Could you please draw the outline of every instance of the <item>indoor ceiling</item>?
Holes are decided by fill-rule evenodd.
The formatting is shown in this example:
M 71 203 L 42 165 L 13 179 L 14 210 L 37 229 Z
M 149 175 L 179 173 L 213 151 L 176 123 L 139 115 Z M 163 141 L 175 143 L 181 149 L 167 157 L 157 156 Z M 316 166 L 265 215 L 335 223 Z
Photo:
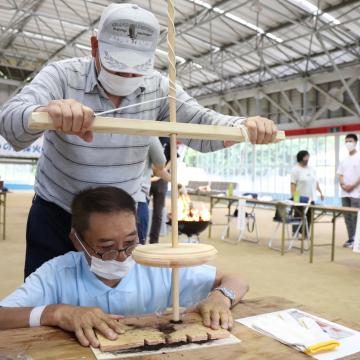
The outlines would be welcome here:
M 305 77 L 312 73 L 347 67 L 359 63 L 360 0 L 230 0 L 213 1 L 209 0 L 176 0 L 176 48 L 178 81 L 194 96 L 221 93 L 233 88 L 242 88 L 291 77 Z M 77 56 L 90 56 L 89 37 L 95 33 L 102 10 L 112 1 L 100 0 L 0 0 L 0 82 L 13 80 L 22 82 L 30 80 L 47 62 Z M 167 2 L 163 0 L 137 0 L 132 2 L 152 11 L 157 17 L 161 25 L 161 33 L 156 56 L 156 68 L 165 73 L 167 68 L 166 45 Z

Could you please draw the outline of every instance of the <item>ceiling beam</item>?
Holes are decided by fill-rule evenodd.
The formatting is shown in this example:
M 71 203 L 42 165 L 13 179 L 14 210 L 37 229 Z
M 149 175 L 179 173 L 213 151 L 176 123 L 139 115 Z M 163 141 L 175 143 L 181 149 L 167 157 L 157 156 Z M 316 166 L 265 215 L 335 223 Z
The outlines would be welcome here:
M 306 78 L 293 77 L 292 79 L 284 80 L 280 84 L 272 80 L 263 84 L 261 86 L 252 84 L 251 86 L 238 88 L 239 89 L 232 89 L 222 94 L 222 99 L 225 101 L 232 101 L 255 97 L 260 91 L 266 94 L 280 92 L 281 89 L 285 91 L 295 89 L 303 84 L 306 79 L 317 85 L 337 81 L 339 81 L 339 74 L 335 71 L 330 72 L 326 71 L 321 73 L 313 74 Z M 360 64 L 355 65 L 340 69 L 343 78 L 347 79 L 354 77 L 360 77 Z M 210 106 L 216 104 L 219 100 L 219 95 L 208 96 L 208 95 L 198 96 L 197 99 L 202 106 Z

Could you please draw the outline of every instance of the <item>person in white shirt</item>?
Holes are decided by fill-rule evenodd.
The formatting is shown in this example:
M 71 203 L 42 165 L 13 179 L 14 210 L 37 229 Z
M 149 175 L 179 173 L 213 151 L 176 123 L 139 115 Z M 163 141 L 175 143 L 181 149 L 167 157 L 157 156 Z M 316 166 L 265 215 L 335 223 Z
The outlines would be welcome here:
M 297 153 L 297 164 L 292 168 L 291 175 L 291 194 L 293 199 L 295 200 L 295 193 L 298 192 L 299 196 L 308 198 L 311 204 L 314 204 L 316 199 L 316 189 L 320 194 L 321 200 L 325 200 L 318 181 L 315 169 L 309 166 L 308 164 L 310 156 L 309 152 L 306 150 L 302 150 Z M 303 207 L 295 207 L 295 216 L 302 217 Z M 307 220 L 308 226 L 310 226 L 311 220 L 311 213 L 309 210 L 307 213 Z M 296 232 L 297 225 L 293 225 L 293 232 Z
M 338 168 L 337 172 L 341 189 L 342 206 L 349 207 L 360 208 L 360 154 L 356 149 L 358 138 L 356 134 L 347 134 L 345 140 L 345 145 L 349 152 L 349 156 L 342 160 Z M 348 239 L 342 246 L 352 248 L 353 246 L 355 233 L 357 220 L 357 213 L 346 213 L 344 216 L 348 234 Z
M 318 182 L 316 173 L 315 169 L 309 166 L 308 164 L 310 156 L 309 151 L 303 150 L 299 151 L 296 157 L 297 159 L 297 164 L 292 168 L 291 175 L 291 194 L 293 198 L 296 191 L 300 194 L 299 195 L 304 197 L 308 197 L 310 201 L 316 201 L 316 189 L 319 193 L 322 201 L 324 197 Z

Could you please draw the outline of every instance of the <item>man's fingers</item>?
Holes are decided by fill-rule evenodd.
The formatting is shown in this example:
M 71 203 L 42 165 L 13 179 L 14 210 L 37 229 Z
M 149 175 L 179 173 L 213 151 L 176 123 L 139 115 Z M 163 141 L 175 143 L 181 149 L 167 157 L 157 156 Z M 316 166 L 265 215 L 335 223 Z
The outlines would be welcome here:
M 228 327 L 230 330 L 233 326 L 233 321 L 234 323 L 233 316 L 230 310 L 229 309 L 228 316 Z
M 263 141 L 264 144 L 267 144 L 271 142 L 273 134 L 273 122 L 271 120 L 267 120 L 266 118 L 265 123 L 265 135 Z
M 92 123 L 94 118 L 94 114 L 93 110 L 77 101 L 72 99 L 67 99 L 63 100 L 56 100 L 52 101 L 45 107 L 40 107 L 40 111 L 47 111 L 53 122 L 55 130 L 61 131 L 67 134 L 73 134 L 78 136 L 87 142 L 91 142 L 93 139 L 93 133 L 91 130 Z
M 256 144 L 263 144 L 264 142 L 266 129 L 264 119 L 262 118 L 258 118 L 256 121 L 257 129 L 257 133 Z
M 94 117 L 94 113 L 92 109 L 86 106 L 82 106 L 83 118 L 82 131 L 83 133 L 87 132 L 91 128 Z
M 90 344 L 92 346 L 96 348 L 99 346 L 99 342 L 92 327 L 86 327 L 82 329 L 86 338 Z
M 258 117 L 251 117 L 246 120 L 245 125 L 247 128 L 250 142 L 254 144 L 267 144 L 273 142 L 276 140 L 277 129 L 273 121 L 268 119 L 256 116 Z
M 214 329 L 219 329 L 220 321 L 220 315 L 218 311 L 214 310 L 211 313 L 211 328 Z
M 125 316 L 116 314 L 109 314 L 108 316 L 112 319 L 117 320 L 125 318 Z
M 61 107 L 62 115 L 62 126 L 61 130 L 64 132 L 68 132 L 72 131 L 73 118 L 73 114 L 69 103 L 63 102 L 62 102 L 60 106 Z
M 80 327 L 79 327 L 75 329 L 75 334 L 77 338 L 81 345 L 85 346 L 89 346 L 89 342 L 84 334 L 83 329 Z
M 78 133 L 77 135 L 85 141 L 88 142 L 92 142 L 93 138 L 93 131 L 86 131 L 86 132 L 82 134 L 83 133 Z
M 203 317 L 203 322 L 205 326 L 209 327 L 211 326 L 211 322 L 210 311 L 208 310 L 203 310 L 202 312 L 201 310 L 202 319 Z
M 70 104 L 70 108 L 72 112 L 72 126 L 71 130 L 74 132 L 79 132 L 83 129 L 84 115 L 83 110 L 83 106 L 78 102 L 74 102 Z
M 54 126 L 56 130 L 61 130 L 62 128 L 62 116 L 63 118 L 61 107 L 58 103 L 54 102 L 51 102 L 47 107 L 47 111 L 49 115 L 53 122 Z
M 248 130 L 249 140 L 252 144 L 255 144 L 257 139 L 257 126 L 256 122 L 252 120 L 248 120 L 246 123 L 246 126 Z
M 115 327 L 117 326 L 110 323 L 114 322 L 115 324 L 115 320 L 108 319 L 104 320 L 106 319 L 100 321 L 93 327 L 95 328 L 99 331 L 107 338 L 111 340 L 115 340 L 117 337 L 117 335 L 113 328 L 113 326 Z
M 228 329 L 229 327 L 229 316 L 227 312 L 226 311 L 222 311 L 221 313 L 220 311 L 220 324 L 223 329 Z
M 110 317 L 105 320 L 107 325 L 112 332 L 113 333 L 117 336 L 116 334 L 121 334 L 125 333 L 125 331 L 122 325 L 117 320 L 113 319 Z

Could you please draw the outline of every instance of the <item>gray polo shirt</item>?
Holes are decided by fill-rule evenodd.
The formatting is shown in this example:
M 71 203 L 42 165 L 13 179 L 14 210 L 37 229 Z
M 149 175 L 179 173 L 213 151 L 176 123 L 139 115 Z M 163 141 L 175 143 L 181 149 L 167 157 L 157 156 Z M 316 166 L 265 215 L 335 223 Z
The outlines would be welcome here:
M 35 180 L 35 192 L 45 200 L 53 202 L 69 212 L 72 199 L 77 192 L 86 188 L 104 185 L 115 186 L 124 189 L 138 201 L 141 190 L 141 186 L 146 160 L 148 155 L 150 138 L 146 136 L 136 136 L 95 133 L 93 141 L 88 143 L 74 135 L 68 135 L 55 131 L 40 131 L 30 130 L 27 125 L 30 114 L 37 107 L 47 105 L 49 101 L 59 99 L 74 99 L 93 109 L 95 113 L 115 108 L 98 83 L 94 61 L 90 58 L 75 58 L 52 63 L 43 68 L 30 84 L 24 87 L 22 91 L 2 106 L 0 117 L 0 133 L 17 151 L 26 148 L 44 133 L 43 152 L 38 163 Z M 222 115 L 201 106 L 179 86 L 177 86 L 177 121 L 201 124 L 215 124 L 233 126 L 241 122 L 243 118 Z M 166 96 L 168 91 L 168 79 L 154 71 L 144 79 L 144 84 L 133 93 L 123 99 L 120 106 L 126 106 Z M 169 117 L 168 99 L 158 101 L 123 110 L 107 115 L 114 118 L 114 123 L 120 117 L 132 118 L 139 122 L 144 119 L 167 121 Z M 201 152 L 214 151 L 223 148 L 223 141 L 184 140 L 184 143 Z

